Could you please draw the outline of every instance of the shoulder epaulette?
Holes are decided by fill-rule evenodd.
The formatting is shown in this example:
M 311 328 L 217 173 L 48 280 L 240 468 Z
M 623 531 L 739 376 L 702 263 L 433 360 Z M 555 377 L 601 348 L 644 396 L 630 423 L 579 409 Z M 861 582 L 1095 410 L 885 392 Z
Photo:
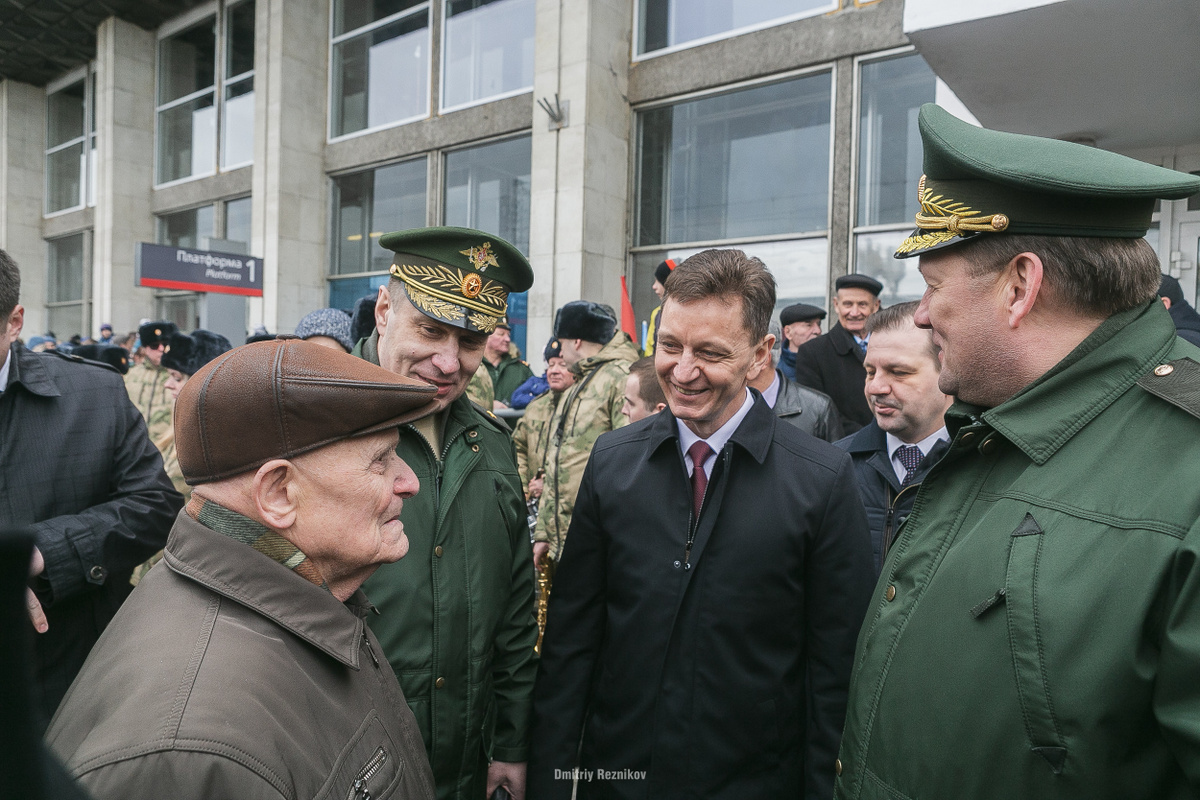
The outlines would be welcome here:
M 488 422 L 499 431 L 507 434 L 511 432 L 511 429 L 505 421 L 497 416 L 491 410 L 487 409 L 471 400 L 471 406 Z
M 1200 364 L 1189 357 L 1185 357 L 1159 365 L 1138 380 L 1137 384 L 1150 393 L 1200 419 Z

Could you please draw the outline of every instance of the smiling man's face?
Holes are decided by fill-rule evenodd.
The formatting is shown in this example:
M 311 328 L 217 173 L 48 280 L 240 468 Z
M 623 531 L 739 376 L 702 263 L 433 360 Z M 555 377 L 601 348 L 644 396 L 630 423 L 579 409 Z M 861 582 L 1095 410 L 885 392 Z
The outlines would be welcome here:
M 708 297 L 683 304 L 669 298 L 664 302 L 659 325 L 655 367 L 672 413 L 698 435 L 706 439 L 733 416 L 741 406 L 747 384 L 769 363 L 769 349 L 766 338 L 755 343 L 743 323 L 741 297 Z

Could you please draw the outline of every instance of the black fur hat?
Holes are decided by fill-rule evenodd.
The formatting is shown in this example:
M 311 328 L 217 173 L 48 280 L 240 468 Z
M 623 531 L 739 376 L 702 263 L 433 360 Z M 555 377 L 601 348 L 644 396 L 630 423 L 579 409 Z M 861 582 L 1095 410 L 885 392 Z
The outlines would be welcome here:
M 223 336 L 207 330 L 197 329 L 189 335 L 176 332 L 172 334 L 163 355 L 161 365 L 165 368 L 175 370 L 189 376 L 193 375 L 203 366 L 218 356 L 232 349 L 231 343 Z
M 138 330 L 140 343 L 146 347 L 153 347 L 160 343 L 166 344 L 172 334 L 176 333 L 178 329 L 174 323 L 160 320 L 148 322 L 140 325 Z
M 554 334 L 557 338 L 578 339 L 600 344 L 607 344 L 612 338 L 617 326 L 617 321 L 614 315 L 603 306 L 594 302 L 579 300 L 565 304 L 556 315 Z
M 128 351 L 122 347 L 109 345 L 89 344 L 78 346 L 72 350 L 72 354 L 88 360 L 97 361 L 111 366 L 119 371 L 122 375 L 127 374 L 129 366 Z
M 376 292 L 362 297 L 356 302 L 352 314 L 350 337 L 354 343 L 369 337 L 375 329 L 375 321 L 374 312 L 377 296 Z

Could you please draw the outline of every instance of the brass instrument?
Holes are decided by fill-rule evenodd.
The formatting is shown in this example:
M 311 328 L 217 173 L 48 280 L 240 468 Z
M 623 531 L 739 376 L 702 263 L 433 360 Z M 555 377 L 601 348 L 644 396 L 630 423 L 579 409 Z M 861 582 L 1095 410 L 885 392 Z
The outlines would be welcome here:
M 545 630 L 547 618 L 548 603 L 553 577 L 556 567 L 556 562 L 547 555 L 544 568 L 538 570 L 537 581 L 538 594 L 537 599 L 537 620 L 539 632 L 534 652 L 540 655 L 541 645 Z

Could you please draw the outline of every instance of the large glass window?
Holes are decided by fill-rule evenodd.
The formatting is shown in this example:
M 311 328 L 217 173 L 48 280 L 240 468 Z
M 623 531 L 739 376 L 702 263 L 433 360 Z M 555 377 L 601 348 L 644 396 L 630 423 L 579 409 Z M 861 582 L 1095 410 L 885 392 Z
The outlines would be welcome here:
M 446 153 L 445 160 L 444 224 L 474 228 L 501 236 L 527 255 L 529 251 L 530 211 L 531 143 L 529 135 Z M 523 293 L 509 294 L 508 320 L 512 328 L 512 340 L 525 354 L 527 322 L 527 295 Z
M 831 77 L 827 72 L 778 83 L 689 101 L 638 114 L 638 197 L 635 244 L 640 246 L 819 231 L 828 229 L 830 151 Z
M 427 161 L 424 157 L 371 170 L 333 178 L 333 225 L 331 265 L 330 306 L 351 309 L 357 299 L 385 281 L 394 254 L 378 245 L 378 238 L 385 232 L 421 227 L 426 224 L 426 189 Z
M 254 74 L 255 0 L 246 0 L 234 6 L 227 7 L 225 15 L 225 65 L 223 79 L 221 166 L 226 169 L 252 163 L 254 140 Z
M 429 4 L 403 0 L 333 0 L 331 135 L 335 137 L 426 116 L 429 110 Z
M 641 54 L 703 41 L 834 10 L 839 6 L 838 0 L 638 0 L 637 54 Z
M 45 162 L 46 178 L 45 211 L 50 213 L 83 207 L 89 197 L 94 203 L 94 188 L 89 185 L 94 182 L 94 99 L 87 90 L 92 84 L 86 76 L 47 95 L 47 117 Z
M 528 90 L 533 86 L 535 0 L 446 0 L 443 45 L 442 108 L 451 108 Z
M 936 98 L 936 77 L 919 54 L 910 54 L 862 63 L 859 75 L 859 113 L 857 139 L 857 166 L 854 271 L 875 277 L 885 285 L 880 300 L 885 305 L 920 298 L 925 284 L 916 270 L 916 259 L 897 260 L 892 257 L 895 248 L 912 229 L 918 207 L 917 188 L 922 169 L 922 146 L 917 123 L 919 106 Z
M 243 243 L 246 248 L 245 252 L 249 254 L 251 245 L 252 203 L 250 196 L 225 202 L 225 240 Z
M 201 237 L 211 237 L 215 235 L 214 226 L 214 209 L 211 204 L 158 217 L 158 243 L 178 247 L 194 249 L 199 248 Z
M 87 316 L 87 276 L 85 268 L 85 233 L 73 235 L 48 241 L 47 310 L 48 329 L 52 331 L 60 341 L 66 340 L 77 334 L 84 336 L 88 335 L 89 327 Z
M 218 160 L 222 168 L 232 168 L 250 163 L 253 157 L 254 59 L 254 0 L 243 0 L 239 3 L 222 5 L 218 14 L 160 40 L 158 59 L 157 152 L 156 180 L 158 184 L 215 173 Z M 222 31 L 225 58 L 218 63 L 218 30 Z M 218 113 L 221 117 L 220 137 L 217 125 Z

